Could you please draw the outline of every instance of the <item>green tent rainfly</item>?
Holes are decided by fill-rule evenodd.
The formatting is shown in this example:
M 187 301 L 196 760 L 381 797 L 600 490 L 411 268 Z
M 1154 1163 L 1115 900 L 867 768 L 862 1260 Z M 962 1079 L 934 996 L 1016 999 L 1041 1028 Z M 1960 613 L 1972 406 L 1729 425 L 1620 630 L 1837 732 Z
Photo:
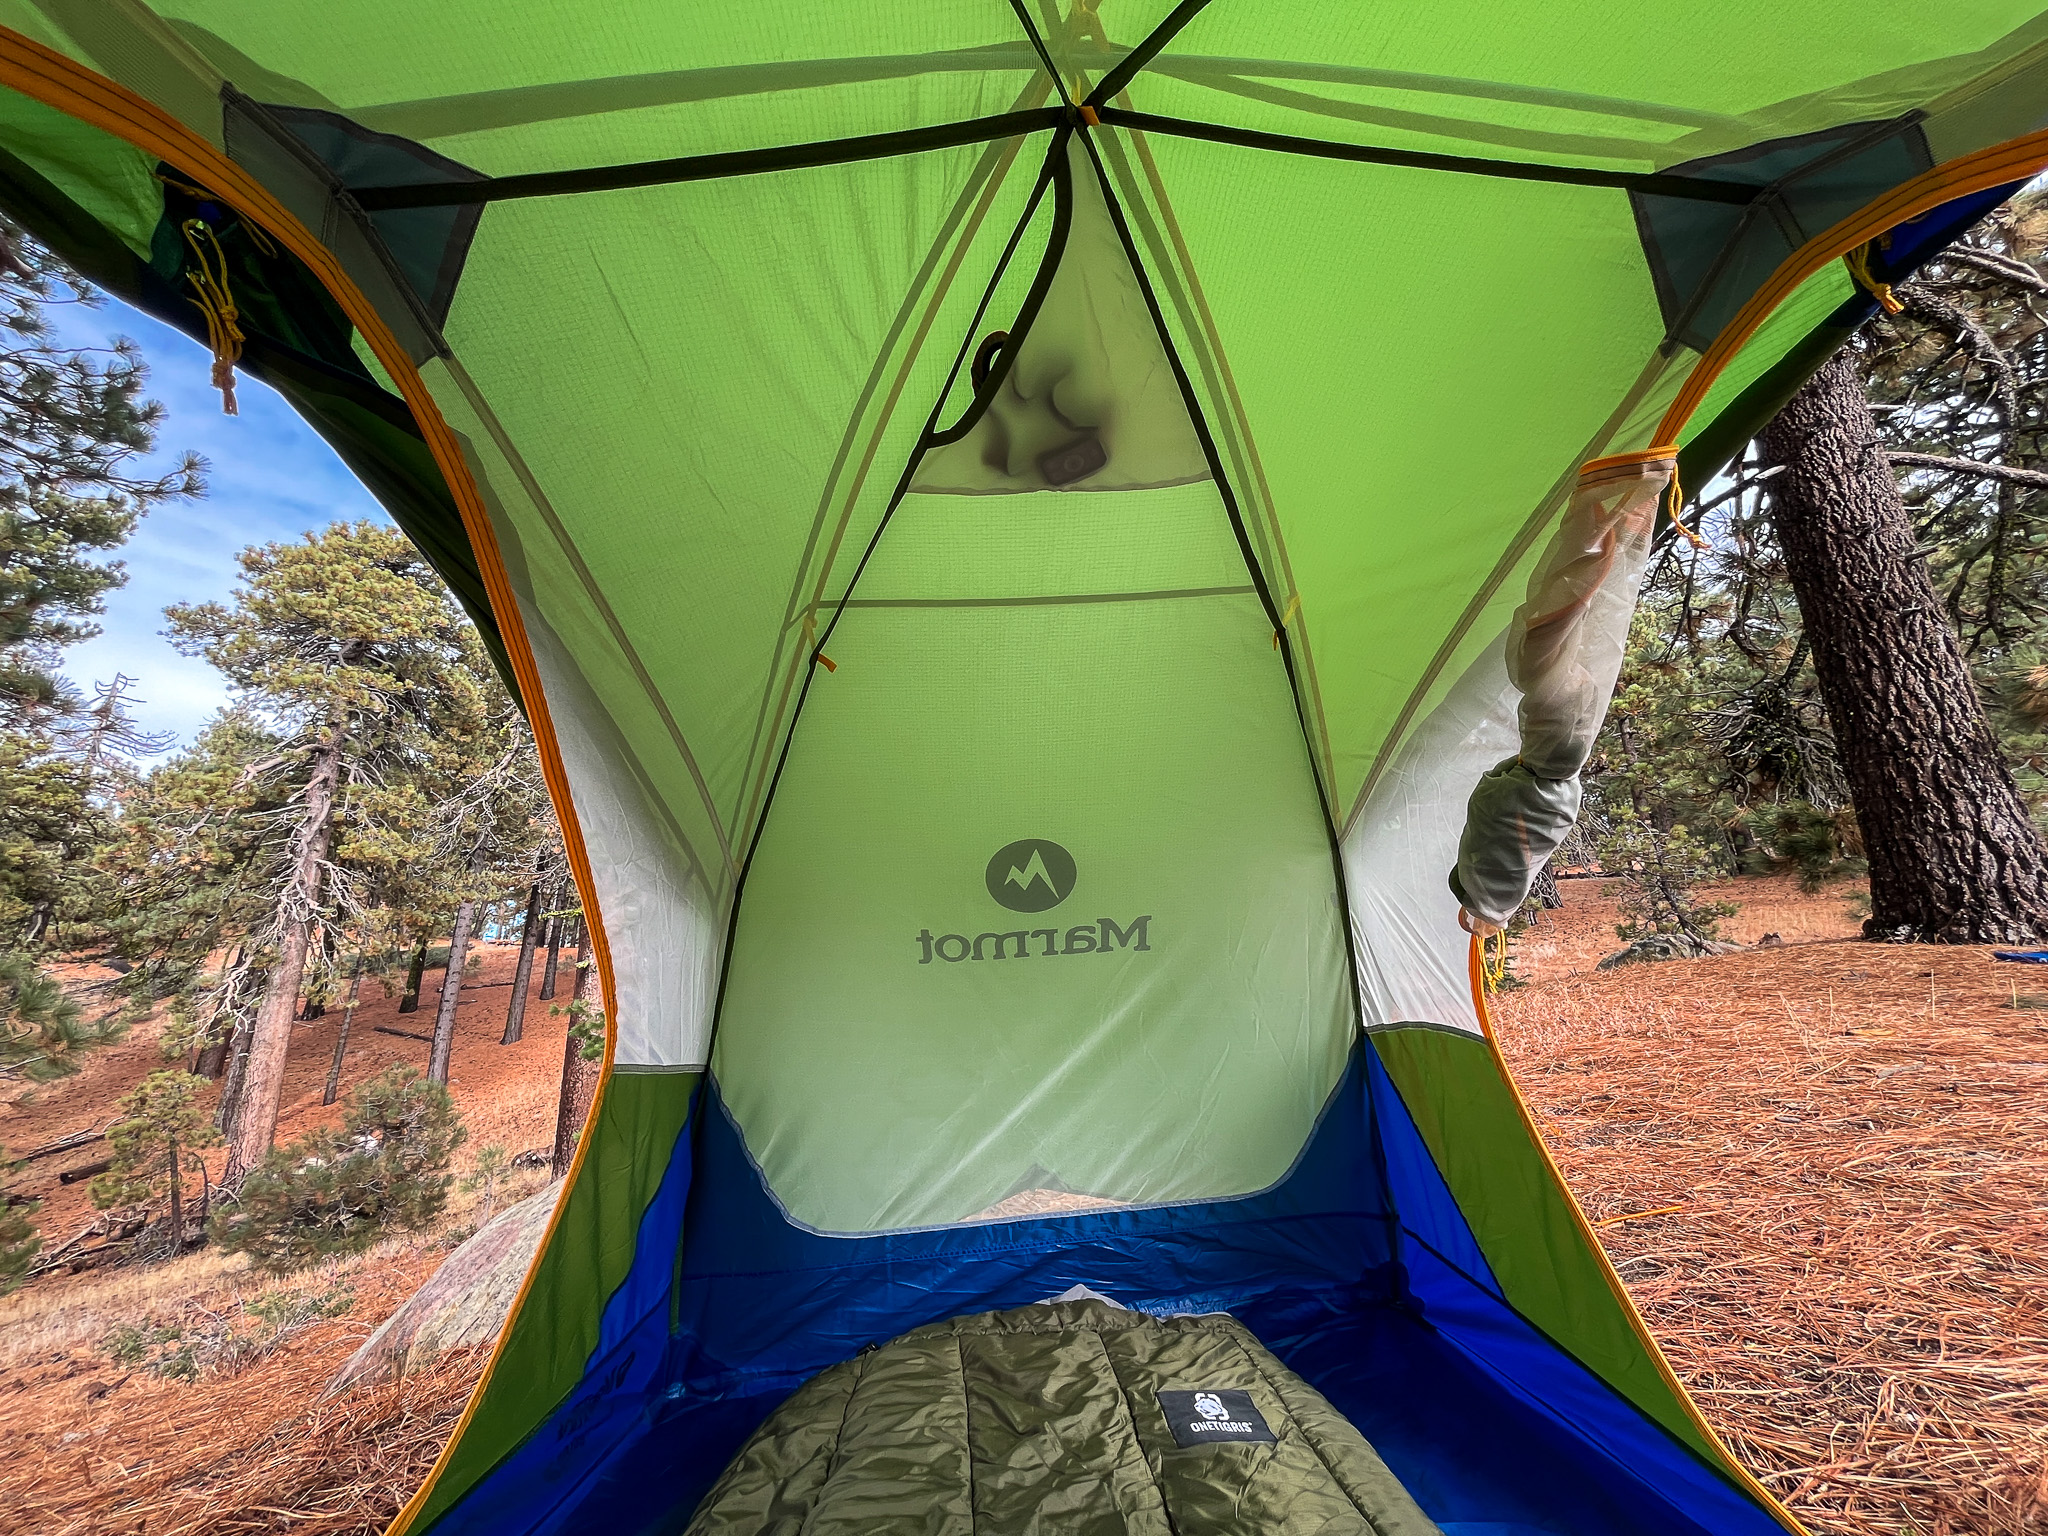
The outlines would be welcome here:
M 970 1353 L 1040 1325 L 990 1322 L 1075 1288 L 1158 1320 L 1223 1311 L 1296 1381 L 1268 1421 L 1346 1430 L 1445 1532 L 1746 1533 L 1797 1527 L 1717 1444 L 1652 1344 L 1547 1157 L 1486 1031 L 1467 929 L 1505 915 L 1570 819 L 1645 557 L 1678 506 L 1911 270 L 2048 161 L 2048 14 L 2021 0 L 1714 5 L 1502 0 L 1402 7 L 1207 0 L 939 0 L 871 5 L 324 0 L 0 0 L 0 206 L 88 274 L 282 391 L 375 491 L 474 613 L 533 720 L 593 925 L 610 1034 L 604 1083 L 549 1236 L 462 1427 L 394 1534 L 677 1531 L 751 1434 L 818 1373 L 907 1333 L 960 1351 L 968 1472 L 978 1463 Z M 918 1528 L 1010 1531 L 970 1487 Z M 1131 1388 L 1132 1446 L 1171 1447 Z M 1223 1424 L 1253 1397 L 1191 1380 Z

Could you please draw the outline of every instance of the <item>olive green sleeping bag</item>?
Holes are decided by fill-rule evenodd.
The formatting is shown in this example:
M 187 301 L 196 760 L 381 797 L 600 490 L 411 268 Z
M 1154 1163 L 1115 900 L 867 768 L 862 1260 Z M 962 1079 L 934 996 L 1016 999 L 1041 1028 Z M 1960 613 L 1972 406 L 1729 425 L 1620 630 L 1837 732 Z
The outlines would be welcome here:
M 1280 1536 L 1434 1536 L 1438 1532 L 1356 1428 L 1226 1314 L 1154 1318 L 1095 1300 L 1072 1300 L 968 1316 L 921 1328 L 819 1373 L 789 1398 L 746 1444 L 694 1514 L 687 1536 L 1055 1536 L 1199 1536 L 1225 1532 Z

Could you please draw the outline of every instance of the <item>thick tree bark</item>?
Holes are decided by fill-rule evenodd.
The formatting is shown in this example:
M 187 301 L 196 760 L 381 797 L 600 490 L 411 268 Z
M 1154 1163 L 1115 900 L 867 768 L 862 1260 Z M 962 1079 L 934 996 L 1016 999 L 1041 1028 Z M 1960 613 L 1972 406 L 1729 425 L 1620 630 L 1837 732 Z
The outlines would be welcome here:
M 448 958 L 439 995 L 428 1074 L 430 1080 L 444 1084 L 448 1081 L 459 998 L 477 903 L 472 898 L 459 904 L 450 940 Z
M 551 904 L 554 914 L 549 919 L 546 942 L 546 961 L 539 996 L 542 1000 L 552 1000 L 556 995 L 559 956 L 562 940 L 564 919 L 559 913 L 567 893 L 558 887 L 551 897 Z
M 572 1160 L 578 1136 L 585 1123 L 602 1065 L 601 1060 L 585 1060 L 577 1037 L 575 1004 L 584 1002 L 592 968 L 587 924 L 577 919 L 576 967 L 573 981 L 571 1026 L 566 1041 L 551 1173 L 558 1178 L 567 1171 Z
M 1880 447 L 1852 359 L 1846 352 L 1831 360 L 1797 393 L 1763 435 L 1765 459 L 1786 469 L 1770 481 L 1769 509 L 1800 607 L 1870 862 L 1872 915 L 1865 923 L 1865 937 L 1893 942 L 2022 943 L 2048 935 L 2048 856 L 1984 714 L 1961 647 L 1923 562 L 1888 459 Z
M 401 1015 L 418 1011 L 429 942 L 423 937 L 416 946 L 409 964 L 404 988 L 397 1010 Z
M 363 958 L 359 951 L 352 968 L 337 1040 L 323 1094 L 322 1105 L 331 1105 L 336 1101 L 340 1076 L 348 1044 L 353 1017 L 358 1005 Z
M 228 1040 L 221 1094 L 216 1107 L 216 1126 L 224 1136 L 232 1136 L 245 1078 L 252 1033 L 252 1017 L 239 1011 Z M 262 988 L 262 977 L 259 973 L 256 979 L 257 988 Z
M 279 954 L 270 971 L 252 1032 L 246 1071 L 235 1111 L 228 1166 L 231 1183 L 260 1160 L 273 1144 L 291 1032 L 321 892 L 325 862 L 333 833 L 335 800 L 342 770 L 342 724 L 335 720 L 312 752 L 303 814 L 293 836 L 290 867 L 279 900 Z
M 522 1037 L 524 1015 L 538 937 L 538 927 L 542 910 L 542 886 L 536 881 L 530 889 L 528 905 L 522 930 L 521 946 L 511 990 L 512 994 L 501 1044 L 518 1043 Z
M 220 991 L 216 996 L 213 1013 L 208 1024 L 208 1042 L 198 1053 L 193 1069 L 194 1074 L 216 1080 L 220 1079 L 227 1068 L 230 1039 L 233 1032 L 220 1030 L 222 1013 L 232 1005 L 240 988 L 240 974 L 245 952 L 243 946 L 238 946 L 224 971 Z

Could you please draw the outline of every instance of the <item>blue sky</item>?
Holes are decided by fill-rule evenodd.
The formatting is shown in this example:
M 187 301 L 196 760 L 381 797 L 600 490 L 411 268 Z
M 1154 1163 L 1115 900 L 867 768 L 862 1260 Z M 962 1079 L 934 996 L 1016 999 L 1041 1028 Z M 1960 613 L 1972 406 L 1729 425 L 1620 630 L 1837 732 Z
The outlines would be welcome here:
M 153 460 L 167 464 L 188 448 L 208 460 L 206 497 L 161 506 L 144 519 L 130 542 L 116 556 L 128 569 L 127 585 L 108 594 L 101 636 L 67 650 L 62 670 L 84 693 L 120 671 L 137 680 L 134 712 L 141 725 L 188 741 L 228 696 L 224 681 L 205 661 L 179 656 L 162 636 L 166 604 L 227 596 L 235 583 L 237 551 L 248 545 L 287 539 L 337 520 L 385 519 L 376 502 L 319 437 L 273 391 L 242 374 L 237 382 L 239 416 L 226 418 L 210 381 L 211 358 L 205 347 L 110 297 L 98 308 L 54 303 L 48 311 L 58 340 L 76 346 L 103 346 L 111 336 L 124 335 L 138 342 L 150 370 L 146 393 L 166 408 Z

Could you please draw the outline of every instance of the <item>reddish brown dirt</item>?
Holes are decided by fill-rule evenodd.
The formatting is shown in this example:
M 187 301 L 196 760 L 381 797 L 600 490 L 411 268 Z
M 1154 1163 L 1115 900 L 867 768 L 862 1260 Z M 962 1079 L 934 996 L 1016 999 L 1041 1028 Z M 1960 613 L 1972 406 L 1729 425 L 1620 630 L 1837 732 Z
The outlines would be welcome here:
M 1613 941 L 1590 932 L 1612 909 L 1571 887 L 1536 982 L 1495 999 L 1498 1033 L 1541 1128 L 1655 1333 L 1711 1422 L 1749 1467 L 1813 1529 L 1853 1536 L 2004 1536 L 2048 1532 L 2048 1012 L 2013 1002 L 2048 1004 L 2048 970 L 1992 962 L 1989 949 L 1813 942 L 1594 973 L 1571 968 Z M 1729 927 L 1789 929 L 1783 901 L 1758 903 Z M 1808 926 L 1825 928 L 1835 919 L 1818 905 Z
M 535 964 L 520 1043 L 500 1045 L 518 946 L 481 943 L 482 966 L 465 984 L 460 998 L 449 1088 L 468 1131 L 467 1154 L 494 1143 L 510 1153 L 551 1146 L 567 1020 L 537 998 L 541 965 Z M 79 1074 L 10 1094 L 0 1105 L 0 1145 L 15 1158 L 81 1131 L 104 1128 L 117 1114 L 117 1100 L 150 1073 L 171 1066 L 160 1053 L 156 1021 L 137 1027 L 123 1043 L 88 1054 Z M 425 1070 L 429 1048 L 426 1042 L 377 1032 L 379 1025 L 425 1036 L 432 1032 L 441 973 L 428 971 L 418 1013 L 399 1015 L 397 995 L 366 979 L 339 1085 L 342 1100 L 353 1086 L 399 1062 Z M 342 1013 L 336 1005 L 320 1020 L 294 1026 L 277 1137 L 282 1144 L 341 1117 L 344 1104 L 320 1104 Z M 31 1162 L 9 1182 L 10 1192 L 44 1201 L 35 1219 L 51 1250 L 96 1218 L 87 1180 L 64 1186 L 60 1174 L 104 1159 L 107 1145 L 100 1141 Z M 113 978 L 102 967 L 61 967 L 73 987 Z M 554 1007 L 568 1002 L 572 955 L 565 951 Z M 209 1083 L 201 1101 L 210 1114 L 219 1090 Z M 214 1177 L 220 1173 L 225 1154 L 217 1150 L 208 1158 Z
M 237 1536 L 257 1532 L 375 1536 L 425 1475 L 483 1366 L 484 1351 L 470 1351 L 409 1378 L 320 1403 L 319 1393 L 365 1336 L 423 1283 L 474 1222 L 476 1197 L 457 1194 L 441 1227 L 281 1282 L 250 1274 L 242 1262 L 203 1250 L 166 1265 L 45 1275 L 0 1307 L 0 1536 Z M 456 1162 L 464 1170 L 481 1147 L 551 1148 L 567 1020 L 539 1000 L 536 964 L 520 1043 L 500 1045 L 510 989 L 517 946 L 481 945 L 482 965 L 462 990 L 449 1088 L 470 1135 Z M 221 1319 L 243 1334 L 258 1328 L 244 1304 L 275 1290 L 321 1292 L 344 1286 L 354 1293 L 346 1315 L 298 1329 L 262 1359 L 179 1383 L 113 1362 L 105 1346 L 117 1325 L 194 1328 Z M 118 1045 L 93 1052 L 78 1075 L 22 1092 L 0 1108 L 0 1136 L 13 1156 L 110 1121 L 121 1096 L 164 1062 L 153 1021 Z M 374 1031 L 375 1024 L 430 1034 L 440 976 L 428 973 L 419 1013 L 399 1016 L 396 997 L 367 982 L 350 1033 L 341 1092 L 399 1061 L 425 1069 L 426 1043 Z M 340 1009 L 295 1028 L 278 1139 L 288 1141 L 342 1112 L 319 1104 L 340 1023 Z M 95 1218 L 86 1183 L 62 1186 L 58 1173 L 105 1156 L 104 1142 L 29 1163 L 9 1188 L 46 1201 L 34 1219 L 51 1250 Z M 545 1180 L 544 1169 L 499 1192 L 499 1207 Z M 72 985 L 111 977 L 97 968 L 72 968 Z M 565 953 L 556 1006 L 566 1003 L 573 974 Z
M 1792 874 L 1776 874 L 1715 882 L 1701 888 L 1702 900 L 1735 902 L 1740 911 L 1719 921 L 1720 935 L 1726 941 L 1749 946 L 1774 933 L 1785 945 L 1860 938 L 1862 919 L 1851 912 L 1851 898 L 1864 889 L 1861 882 L 1837 882 L 1816 893 L 1803 892 Z M 1559 882 L 1564 908 L 1540 912 L 1531 928 L 1517 940 L 1514 950 L 1514 972 L 1525 981 L 1548 981 L 1576 973 L 1593 971 L 1600 960 L 1623 948 L 1625 942 L 1616 935 L 1622 882 L 1612 878 L 1569 878 Z

